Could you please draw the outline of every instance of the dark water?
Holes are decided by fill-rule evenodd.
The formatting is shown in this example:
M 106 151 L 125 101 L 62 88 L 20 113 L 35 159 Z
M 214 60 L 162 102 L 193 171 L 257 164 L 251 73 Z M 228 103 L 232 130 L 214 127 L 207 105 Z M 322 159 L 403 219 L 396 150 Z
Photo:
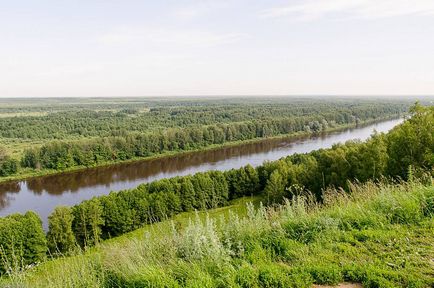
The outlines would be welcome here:
M 113 191 L 136 187 L 142 183 L 168 177 L 179 176 L 210 170 L 226 170 L 243 166 L 249 164 L 256 166 L 260 165 L 266 160 L 275 160 L 294 153 L 303 153 L 318 149 L 331 147 L 333 143 L 344 142 L 351 139 L 366 139 L 371 135 L 374 129 L 380 132 L 386 132 L 403 120 L 392 120 L 357 128 L 349 129 L 343 131 L 330 133 L 314 137 L 308 137 L 264 140 L 259 142 L 201 152 L 194 152 L 182 155 L 111 166 L 36 178 L 15 182 L 11 182 L 0 184 L 0 217 L 13 213 L 32 210 L 38 213 L 44 221 L 53 209 L 59 205 L 73 205 L 94 196 L 106 194 Z

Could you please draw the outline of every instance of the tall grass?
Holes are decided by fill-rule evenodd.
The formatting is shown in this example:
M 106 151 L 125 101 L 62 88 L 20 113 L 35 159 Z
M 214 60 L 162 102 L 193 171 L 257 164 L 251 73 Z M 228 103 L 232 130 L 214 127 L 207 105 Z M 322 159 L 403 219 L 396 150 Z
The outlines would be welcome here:
M 270 208 L 247 204 L 247 212 L 243 217 L 233 213 L 203 217 L 196 214 L 184 226 L 169 221 L 169 229 L 154 228 L 146 231 L 143 237 L 113 241 L 85 254 L 54 260 L 25 272 L 12 275 L 7 281 L 6 287 L 311 287 L 312 283 L 323 284 L 336 284 L 343 281 L 361 282 L 365 287 L 431 287 L 434 283 L 434 187 L 415 183 L 381 184 L 369 182 L 364 184 L 351 184 L 350 192 L 332 189 L 326 191 L 323 205 L 314 202 L 311 197 L 296 197 L 282 205 Z

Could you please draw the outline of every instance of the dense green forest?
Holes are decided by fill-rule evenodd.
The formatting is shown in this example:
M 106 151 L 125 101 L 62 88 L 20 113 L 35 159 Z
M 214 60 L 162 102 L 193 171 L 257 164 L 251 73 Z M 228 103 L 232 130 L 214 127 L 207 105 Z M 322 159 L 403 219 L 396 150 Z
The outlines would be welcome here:
M 88 167 L 156 155 L 164 153 L 191 150 L 240 141 L 297 133 L 318 133 L 332 129 L 378 120 L 402 116 L 407 110 L 410 104 L 409 100 L 351 99 L 332 98 L 324 100 L 313 98 L 250 98 L 247 104 L 244 99 L 210 99 L 206 100 L 178 99 L 143 100 L 133 98 L 124 100 L 95 100 L 78 104 L 69 99 L 64 102 L 43 100 L 40 106 L 28 103 L 21 99 L 15 104 L 5 101 L 6 110 L 0 111 L 0 178 L 20 173 L 27 176 L 45 171 L 61 171 L 67 169 Z
M 134 189 L 111 193 L 107 196 L 97 197 L 72 207 L 58 207 L 49 218 L 49 230 L 45 241 L 40 220 L 35 218 L 31 213 L 24 216 L 13 215 L 1 219 L 0 225 L 1 253 L 3 261 L 0 267 L 2 273 L 22 264 L 44 261 L 46 250 L 52 255 L 69 253 L 79 246 L 86 249 L 105 239 L 120 235 L 138 228 L 145 224 L 161 221 L 183 211 L 201 210 L 225 206 L 228 201 L 244 196 L 261 195 L 269 206 L 302 195 L 314 195 L 316 201 L 321 202 L 325 200 L 324 192 L 329 186 L 349 190 L 349 181 L 359 181 L 378 180 L 383 178 L 412 180 L 419 179 L 430 184 L 434 165 L 434 107 L 424 107 L 416 103 L 410 110 L 410 118 L 387 134 L 373 135 L 371 139 L 365 142 L 350 142 L 335 145 L 330 149 L 323 149 L 304 154 L 296 154 L 255 168 L 248 166 L 223 172 L 211 171 L 188 176 L 165 179 L 142 185 Z M 18 229 L 11 229 L 11 227 L 23 227 Z
M 320 121 L 324 119 L 331 123 L 342 124 L 369 119 L 373 119 L 404 112 L 409 105 L 409 101 L 385 100 L 341 100 L 337 99 L 323 100 L 309 98 L 293 99 L 286 99 L 272 99 L 268 101 L 263 99 L 251 100 L 245 103 L 230 99 L 224 102 L 220 100 L 201 101 L 157 102 L 145 103 L 131 106 L 124 103 L 106 110 L 94 105 L 81 109 L 76 109 L 75 106 L 69 107 L 64 107 L 65 111 L 53 112 L 40 116 L 3 117 L 0 122 L 0 138 L 21 139 L 72 139 L 92 137 L 123 136 L 131 132 L 147 132 L 170 128 L 211 125 L 227 123 L 269 120 L 287 118 L 294 119 L 303 116 L 308 116 L 303 122 Z

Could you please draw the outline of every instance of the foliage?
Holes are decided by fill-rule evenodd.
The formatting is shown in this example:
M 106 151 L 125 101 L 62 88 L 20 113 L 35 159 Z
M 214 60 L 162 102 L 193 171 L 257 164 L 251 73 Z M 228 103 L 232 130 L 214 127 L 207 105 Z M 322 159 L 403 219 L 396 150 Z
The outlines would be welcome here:
M 8 157 L 6 157 L 2 160 L 0 160 L 0 176 L 8 176 L 12 175 L 16 173 L 18 169 L 18 161 L 15 160 Z
M 407 100 L 391 100 L 355 98 L 351 99 L 339 98 L 298 98 L 268 97 L 266 98 L 251 98 L 247 101 L 241 98 L 217 99 L 182 99 L 178 98 L 164 99 L 137 98 L 133 99 L 103 99 L 98 103 L 86 103 L 88 99 L 71 99 L 77 103 L 71 103 L 66 99 L 54 104 L 57 99 L 39 99 L 30 106 L 26 106 L 17 99 L 8 105 L 0 108 L 0 112 L 9 112 L 13 110 L 47 112 L 40 116 L 30 116 L 26 115 L 0 118 L 0 138 L 11 139 L 36 139 L 40 140 L 59 139 L 73 139 L 118 136 L 124 139 L 127 134 L 163 130 L 167 140 L 179 140 L 174 143 L 168 143 L 173 147 L 177 146 L 182 149 L 190 144 L 183 143 L 182 139 L 194 138 L 193 143 L 198 143 L 205 140 L 219 142 L 224 133 L 227 142 L 248 137 L 252 132 L 260 137 L 269 136 L 279 131 L 288 130 L 285 126 L 293 126 L 298 130 L 309 129 L 316 133 L 330 126 L 366 120 L 403 113 L 411 102 Z M 183 133 L 179 130 L 170 128 L 191 128 L 190 133 Z M 252 130 L 254 124 L 259 131 Z M 206 126 L 212 126 L 208 129 L 201 129 Z M 217 125 L 231 123 L 235 125 Z
M 400 168 L 395 175 L 390 165 L 411 165 L 412 170 L 433 172 L 433 163 L 428 160 L 432 158 L 432 139 L 424 134 L 432 132 L 433 120 L 432 116 L 433 110 L 429 108 L 416 108 L 412 119 L 397 127 L 389 135 L 377 134 L 365 143 L 351 141 L 344 144 L 337 144 L 329 149 L 324 149 L 301 155 L 292 155 L 277 161 L 265 163 L 261 166 L 256 168 L 248 166 L 224 172 L 212 171 L 204 172 L 189 176 L 164 179 L 141 185 L 134 189 L 111 193 L 106 196 L 96 197 L 72 207 L 72 212 L 57 210 L 50 217 L 51 223 L 48 235 L 50 240 L 55 239 L 50 246 L 51 251 L 56 245 L 60 252 L 68 251 L 72 245 L 71 230 L 79 246 L 86 248 L 96 245 L 102 240 L 117 236 L 136 229 L 144 225 L 162 221 L 184 211 L 212 209 L 226 205 L 228 200 L 263 193 L 267 200 L 267 204 L 281 203 L 287 199 L 296 199 L 300 196 L 315 195 L 317 200 L 324 203 L 328 200 L 324 190 L 328 187 L 341 187 L 342 191 L 351 191 L 350 181 L 358 181 L 377 180 L 384 176 L 401 177 Z M 326 222 L 292 222 L 286 227 L 288 235 L 298 242 L 311 243 L 324 231 L 335 229 L 338 225 L 334 222 L 321 219 Z M 407 209 L 397 210 L 391 205 L 388 214 L 390 224 L 415 223 L 422 219 L 414 216 L 417 211 L 417 203 L 408 202 Z M 419 147 L 406 162 L 400 161 L 407 155 L 405 151 L 398 151 L 392 140 L 402 141 L 409 129 L 417 131 L 428 131 L 421 134 L 422 139 L 428 138 L 420 143 L 420 138 L 406 144 Z M 367 223 L 353 222 L 343 223 L 351 227 L 358 228 L 375 223 L 376 219 Z M 425 202 L 425 215 L 431 215 L 432 200 Z M 284 241 L 277 243 L 283 247 L 274 251 L 286 250 Z M 15 237 L 11 234 L 5 234 L 8 242 Z M 313 224 L 314 230 L 306 229 Z M 8 253 L 7 257 L 14 256 Z M 382 209 L 388 206 L 384 204 Z M 362 221 L 371 220 L 367 218 Z
M 417 103 L 411 109 L 411 115 L 409 119 L 398 128 L 393 130 L 388 137 L 388 153 L 390 156 L 388 166 L 388 173 L 406 178 L 407 174 L 407 170 L 410 165 L 417 170 L 432 169 L 434 166 L 434 131 L 433 127 L 434 119 L 434 106 L 424 107 Z
M 93 197 L 93 199 L 84 201 L 80 204 L 73 207 L 73 214 L 72 229 L 75 235 L 77 242 L 83 247 L 93 246 L 98 243 L 101 239 L 102 231 L 101 227 L 104 223 L 103 213 L 103 209 L 99 199 Z
M 150 227 L 145 236 L 124 238 L 120 241 L 111 241 L 96 251 L 82 255 L 55 260 L 52 265 L 43 265 L 33 273 L 18 274 L 6 280 L 8 284 L 24 287 L 302 287 L 308 288 L 315 284 L 334 285 L 343 281 L 360 283 L 365 287 L 430 287 L 434 285 L 431 259 L 434 254 L 431 237 L 434 232 L 434 219 L 424 212 L 427 202 L 434 197 L 434 186 L 425 187 L 416 181 L 412 183 L 390 184 L 368 182 L 362 185 L 351 184 L 349 194 L 342 194 L 336 189 L 327 189 L 324 204 L 319 205 L 302 196 L 298 196 L 282 205 L 268 208 L 261 206 L 255 209 L 249 206 L 247 216 L 231 214 L 223 218 L 219 215 L 202 218 L 189 214 L 193 219 L 181 230 L 175 229 L 171 232 L 163 231 Z M 301 240 L 299 235 L 289 231 L 302 225 L 303 234 L 312 236 L 308 242 Z M 397 216 L 413 210 L 411 215 L 404 219 Z M 367 223 L 363 227 L 355 223 Z
M 237 141 L 303 132 L 320 133 L 326 129 L 399 116 L 409 105 L 409 101 L 370 99 L 372 100 L 354 99 L 348 100 L 331 98 L 326 100 L 305 98 L 295 99 L 276 98 L 270 99 L 253 99 L 247 104 L 243 99 L 209 100 L 199 101 L 195 100 L 161 101 L 145 99 L 137 99 L 125 102 L 115 99 L 111 102 L 103 100 L 99 103 L 87 103 L 82 99 L 83 104 L 62 104 L 55 101 L 44 106 L 35 105 L 22 107 L 23 103 L 8 103 L 9 110 L 44 113 L 38 116 L 26 115 L 0 118 L 0 143 L 6 143 L 9 149 L 13 151 L 12 158 L 21 161 L 10 160 L 6 163 L 0 162 L 0 177 L 10 176 L 18 172 L 30 174 L 45 172 L 49 170 L 60 171 L 77 167 L 88 167 L 171 152 L 191 150 Z M 117 107 L 116 101 L 123 102 Z
M 42 223 L 38 215 L 33 212 L 28 212 L 24 215 L 18 214 L 14 214 L 0 219 L 0 275 L 6 272 L 11 273 L 22 268 L 22 267 L 44 261 L 47 249 L 47 245 L 44 232 L 42 228 Z
M 75 238 L 74 234 L 72 230 L 73 217 L 71 209 L 68 207 L 63 206 L 59 206 L 51 213 L 48 219 L 48 228 L 47 239 L 48 247 L 50 251 L 53 255 L 60 253 L 64 254 L 73 251 L 76 246 Z

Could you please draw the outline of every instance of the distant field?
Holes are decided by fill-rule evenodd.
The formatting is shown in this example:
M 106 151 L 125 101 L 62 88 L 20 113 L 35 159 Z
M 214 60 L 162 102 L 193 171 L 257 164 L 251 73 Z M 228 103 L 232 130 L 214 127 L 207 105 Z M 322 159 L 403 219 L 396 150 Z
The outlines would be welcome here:
M 11 112 L 13 113 L 2 112 L 4 113 L 0 113 L 0 118 L 17 117 L 31 117 L 44 116 L 48 115 L 48 112 Z

